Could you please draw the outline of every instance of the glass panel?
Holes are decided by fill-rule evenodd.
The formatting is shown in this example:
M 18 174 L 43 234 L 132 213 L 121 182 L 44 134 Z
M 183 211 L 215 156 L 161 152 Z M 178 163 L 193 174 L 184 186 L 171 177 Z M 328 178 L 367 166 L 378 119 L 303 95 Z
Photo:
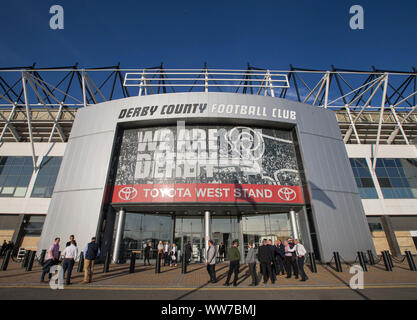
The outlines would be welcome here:
M 396 167 L 396 164 L 394 160 L 392 159 L 383 159 L 383 160 L 385 167 Z
M 31 161 L 32 157 L 1 157 L 0 164 L 0 186 L 4 186 L 7 187 L 3 189 L 1 195 L 3 197 L 24 197 L 32 175 L 33 169 L 31 164 L 26 165 L 26 160 Z
M 391 177 L 398 177 L 400 176 L 398 171 L 397 168 L 387 168 L 388 176 Z
M 245 248 L 246 252 L 248 242 L 251 241 L 257 246 L 261 245 L 263 239 L 265 238 L 274 241 L 280 238 L 282 240 L 287 238 L 292 235 L 292 230 L 289 219 L 288 214 L 266 214 L 262 215 L 246 216 L 242 217 L 243 229 L 243 236 Z
M 14 197 L 24 197 L 26 193 L 27 188 L 25 187 L 17 187 L 15 190 Z
M 377 177 L 388 177 L 388 175 L 385 169 L 386 168 L 376 168 L 375 170 Z
M 390 188 L 381 188 L 382 194 L 383 192 L 383 197 L 388 199 L 395 198 L 394 195 L 393 190 Z
M 44 157 L 36 179 L 33 191 L 31 197 L 41 197 L 48 198 L 52 196 L 53 191 L 56 181 L 62 159 L 62 157 Z
M 137 256 L 138 259 L 143 259 L 143 250 L 147 243 L 151 242 L 152 244 L 151 258 L 155 260 L 156 254 L 156 249 L 159 241 L 167 241 L 171 242 L 172 230 L 172 220 L 171 216 L 164 216 L 152 214 L 126 213 L 125 226 L 124 228 L 123 239 L 120 250 L 120 259 L 124 261 L 129 258 L 132 250 L 138 250 L 139 252 Z M 117 226 L 116 222 L 115 226 Z

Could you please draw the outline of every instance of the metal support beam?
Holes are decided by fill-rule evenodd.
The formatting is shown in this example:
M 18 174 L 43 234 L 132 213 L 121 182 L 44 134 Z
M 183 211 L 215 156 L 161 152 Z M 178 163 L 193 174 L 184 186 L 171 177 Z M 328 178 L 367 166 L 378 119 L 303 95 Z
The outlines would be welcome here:
M 398 133 L 398 130 L 400 130 L 407 145 L 409 145 L 409 142 L 407 137 L 404 131 L 402 124 L 399 120 L 394 107 L 391 104 L 390 108 L 397 123 L 397 126 L 394 132 L 397 131 L 397 132 L 395 135 L 393 135 L 391 134 L 387 141 L 387 144 L 391 144 L 393 141 L 396 135 Z
M 373 169 L 375 169 L 378 156 L 378 149 L 380 140 L 382 125 L 383 120 L 383 116 L 385 105 L 387 91 L 388 83 L 388 74 L 385 74 L 384 86 L 383 90 L 381 106 L 380 110 L 380 114 L 378 128 L 377 136 L 376 141 L 374 158 L 373 163 Z
M 22 139 L 21 138 L 17 130 L 11 122 L 15 114 L 16 108 L 17 103 L 14 103 L 11 111 L 8 118 L 6 119 L 2 113 L 0 111 L 0 117 L 6 122 L 1 133 L 0 138 L 0 143 L 4 142 L 3 141 L 3 138 L 8 128 L 15 139 L 17 143 L 18 142 Z
M 296 220 L 296 214 L 294 210 L 290 210 L 289 215 L 290 213 L 290 220 L 293 233 L 294 240 L 295 239 L 299 239 L 299 235 Z
M 26 71 L 22 71 L 22 83 L 24 95 L 24 99 L 26 107 L 27 120 L 31 145 L 33 166 L 36 172 L 37 168 L 35 151 L 33 137 L 31 119 L 31 113 L 29 109 L 29 105 L 27 92 L 26 83 L 27 73 Z
M 205 234 L 205 240 L 204 257 L 205 257 L 208 246 L 208 242 L 211 238 L 210 225 L 210 211 L 205 211 L 204 214 L 204 225 L 205 231 L 204 236 Z
M 123 236 L 125 221 L 125 209 L 121 208 L 118 213 L 118 222 L 116 231 L 114 248 L 113 253 L 113 262 L 118 264 L 119 260 L 119 255 L 121 244 L 123 240 Z

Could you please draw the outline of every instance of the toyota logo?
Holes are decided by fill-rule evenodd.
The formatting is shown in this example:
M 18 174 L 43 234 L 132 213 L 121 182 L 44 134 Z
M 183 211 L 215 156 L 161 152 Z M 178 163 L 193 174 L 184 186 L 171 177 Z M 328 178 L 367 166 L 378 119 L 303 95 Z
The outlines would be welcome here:
M 293 189 L 286 187 L 282 187 L 282 188 L 278 190 L 278 194 L 279 198 L 280 198 L 285 201 L 291 201 L 295 199 L 296 197 L 296 193 Z
M 137 191 L 134 187 L 130 187 L 128 186 L 121 189 L 118 194 L 120 199 L 127 201 L 134 199 L 137 195 L 138 192 Z

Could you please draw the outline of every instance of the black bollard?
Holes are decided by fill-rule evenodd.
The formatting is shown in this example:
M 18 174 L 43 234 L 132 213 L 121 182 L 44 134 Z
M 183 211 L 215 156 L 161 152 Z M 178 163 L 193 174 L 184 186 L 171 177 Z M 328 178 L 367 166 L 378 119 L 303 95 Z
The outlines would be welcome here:
M 390 262 L 391 269 L 395 268 L 394 267 L 392 257 L 389 251 L 390 250 L 386 250 L 386 254 L 388 259 L 389 264 Z
M 105 273 L 109 272 L 109 268 L 111 260 L 111 253 L 109 249 L 108 251 L 105 258 L 104 267 L 103 272 Z
M 360 264 L 364 272 L 365 272 L 369 271 L 367 269 L 366 263 L 365 261 L 363 252 L 360 251 L 358 252 L 357 253 L 359 261 Z
M 406 255 L 410 270 L 413 271 L 417 271 L 416 268 L 413 257 L 410 251 L 405 251 L 405 255 Z
M 5 256 L 2 263 L 1 269 L 2 271 L 6 271 L 12 254 L 12 250 L 8 250 L 5 254 Z
M 31 251 L 29 256 L 27 265 L 26 270 L 27 271 L 32 271 L 33 264 L 36 256 L 36 251 Z
M 343 270 L 342 271 L 342 266 L 340 260 L 340 256 L 338 252 L 333 252 L 334 257 L 336 266 L 336 271 L 338 272 L 342 272 Z
M 383 260 L 385 265 L 386 271 L 392 271 L 392 268 L 389 262 L 386 251 L 383 251 L 381 252 Z
M 41 252 L 41 253 L 40 257 L 39 262 L 41 266 L 43 264 L 45 259 L 46 253 L 47 250 L 45 249 L 44 248 Z
M 186 274 L 187 272 L 187 264 L 184 252 L 182 255 L 182 259 L 180 260 L 182 260 L 181 271 L 182 274 Z
M 370 266 L 371 265 L 375 265 L 375 262 L 373 254 L 371 250 L 367 250 L 368 258 Z
M 314 253 L 310 253 L 308 254 L 309 256 L 311 272 L 313 273 L 317 273 L 317 271 L 315 257 Z
M 25 253 L 22 263 L 22 267 L 25 268 L 27 267 L 27 265 L 29 257 L 31 250 L 26 250 Z
M 77 272 L 83 272 L 84 262 L 84 255 L 82 251 L 80 254 L 80 255 L 78 263 Z
M 130 264 L 129 273 L 134 273 L 135 271 L 136 255 L 136 253 L 132 252 L 131 255 L 130 260 Z
M 160 272 L 161 266 L 161 257 L 159 253 L 157 253 L 156 263 L 155 268 L 155 273 L 160 273 L 161 271 Z

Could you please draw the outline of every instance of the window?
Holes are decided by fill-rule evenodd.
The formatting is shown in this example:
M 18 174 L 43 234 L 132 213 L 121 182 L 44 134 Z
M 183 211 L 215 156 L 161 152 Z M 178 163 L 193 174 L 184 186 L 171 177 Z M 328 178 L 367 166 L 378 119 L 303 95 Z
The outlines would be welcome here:
M 32 192 L 31 197 L 40 198 L 51 198 L 56 181 L 56 179 L 58 174 L 62 159 L 62 157 L 44 157 L 37 176 L 34 187 Z
M 368 226 L 369 226 L 371 232 L 376 231 L 383 231 L 383 229 L 380 217 L 378 216 L 368 216 L 367 218 L 368 222 Z
M 33 166 L 32 157 L 23 157 L 7 156 L 5 157 L 0 157 L 0 197 L 25 197 L 30 180 L 33 173 Z
M 42 231 L 43 226 L 45 219 L 46 216 L 42 215 L 33 215 L 31 216 L 30 216 L 27 224 L 25 225 L 24 230 L 26 235 L 36 236 L 40 236 Z
M 383 158 L 378 158 L 376 164 L 376 173 L 384 198 L 389 199 L 398 199 L 417 198 L 417 159 L 405 159 Z
M 361 199 L 374 199 L 378 198 L 378 196 L 365 158 L 351 158 L 350 161 L 351 165 L 360 195 Z

